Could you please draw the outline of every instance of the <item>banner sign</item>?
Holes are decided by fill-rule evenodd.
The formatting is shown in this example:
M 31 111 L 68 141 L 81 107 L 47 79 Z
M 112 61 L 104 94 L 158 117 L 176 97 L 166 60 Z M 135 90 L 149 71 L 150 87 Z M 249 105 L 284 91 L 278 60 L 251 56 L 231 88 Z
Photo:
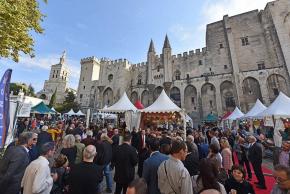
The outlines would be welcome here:
M 10 119 L 9 118 L 9 108 L 10 86 L 10 82 L 12 71 L 11 69 L 8 69 L 4 74 L 1 80 L 0 85 L 0 147 L 3 147 L 6 139 L 9 126 Z
M 31 107 L 32 107 L 32 103 L 22 103 L 24 104 L 20 105 L 21 106 L 17 116 L 20 117 L 30 117 Z

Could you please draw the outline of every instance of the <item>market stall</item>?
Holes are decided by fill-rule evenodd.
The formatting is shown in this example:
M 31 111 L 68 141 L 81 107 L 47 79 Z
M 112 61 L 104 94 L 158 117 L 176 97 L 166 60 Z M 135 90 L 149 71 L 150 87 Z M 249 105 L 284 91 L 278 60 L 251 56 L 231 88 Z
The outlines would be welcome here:
M 99 112 L 112 113 L 117 113 L 118 115 L 123 114 L 124 114 L 126 125 L 127 129 L 131 131 L 134 126 L 137 127 L 139 127 L 135 125 L 140 122 L 136 121 L 138 118 L 137 108 L 132 104 L 127 95 L 125 91 L 124 94 L 122 96 L 116 103 L 109 107 L 102 109 L 99 110 Z M 136 115 L 137 113 L 137 117 Z
M 72 108 L 69 112 L 65 113 L 64 114 L 64 115 L 71 116 L 77 115 L 76 114 L 73 110 Z
M 31 107 L 31 113 L 38 114 L 56 114 L 56 112 L 52 110 L 47 106 L 43 103 L 45 102 L 41 102 L 35 106 Z
M 151 125 L 155 126 L 155 127 L 162 123 L 168 125 L 177 124 L 181 126 L 183 126 L 184 131 L 184 135 L 186 135 L 186 120 L 184 111 L 173 102 L 171 100 L 167 95 L 163 89 L 160 95 L 153 104 L 146 108 L 142 110 L 140 110 L 142 113 L 140 126 L 145 127 L 143 126 Z
M 258 98 L 255 104 L 250 110 L 249 112 L 244 115 L 244 118 L 253 118 L 268 108 L 264 105 L 262 103 Z

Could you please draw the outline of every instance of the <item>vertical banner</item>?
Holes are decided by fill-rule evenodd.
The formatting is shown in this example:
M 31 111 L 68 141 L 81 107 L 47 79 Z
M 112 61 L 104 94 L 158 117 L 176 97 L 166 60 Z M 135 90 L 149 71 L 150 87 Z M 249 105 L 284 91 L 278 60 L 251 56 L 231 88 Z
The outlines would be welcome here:
M 10 86 L 10 77 L 11 79 L 12 70 L 10 69 L 8 69 L 4 74 L 1 80 L 0 85 L 0 147 L 3 147 L 5 143 L 9 126 L 10 119 L 9 118 L 9 104 Z

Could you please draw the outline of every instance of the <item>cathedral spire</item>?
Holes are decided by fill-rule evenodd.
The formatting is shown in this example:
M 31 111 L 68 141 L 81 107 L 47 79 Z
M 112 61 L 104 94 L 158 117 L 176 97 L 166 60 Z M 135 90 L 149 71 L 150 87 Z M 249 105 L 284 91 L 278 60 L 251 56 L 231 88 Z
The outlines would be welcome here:
M 154 44 L 152 39 L 151 39 L 149 48 L 148 52 L 155 52 Z
M 169 40 L 167 34 L 166 35 L 164 42 L 163 48 L 171 48 Z

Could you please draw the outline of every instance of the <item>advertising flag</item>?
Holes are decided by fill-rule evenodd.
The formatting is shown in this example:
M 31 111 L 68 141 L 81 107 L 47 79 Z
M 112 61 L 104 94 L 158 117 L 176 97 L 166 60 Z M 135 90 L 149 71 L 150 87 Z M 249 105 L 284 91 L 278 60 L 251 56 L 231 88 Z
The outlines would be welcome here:
M 6 139 L 9 126 L 10 119 L 9 118 L 9 105 L 10 87 L 10 82 L 12 71 L 11 69 L 8 69 L 4 74 L 1 80 L 0 85 L 0 147 L 2 147 L 5 145 L 5 141 Z

